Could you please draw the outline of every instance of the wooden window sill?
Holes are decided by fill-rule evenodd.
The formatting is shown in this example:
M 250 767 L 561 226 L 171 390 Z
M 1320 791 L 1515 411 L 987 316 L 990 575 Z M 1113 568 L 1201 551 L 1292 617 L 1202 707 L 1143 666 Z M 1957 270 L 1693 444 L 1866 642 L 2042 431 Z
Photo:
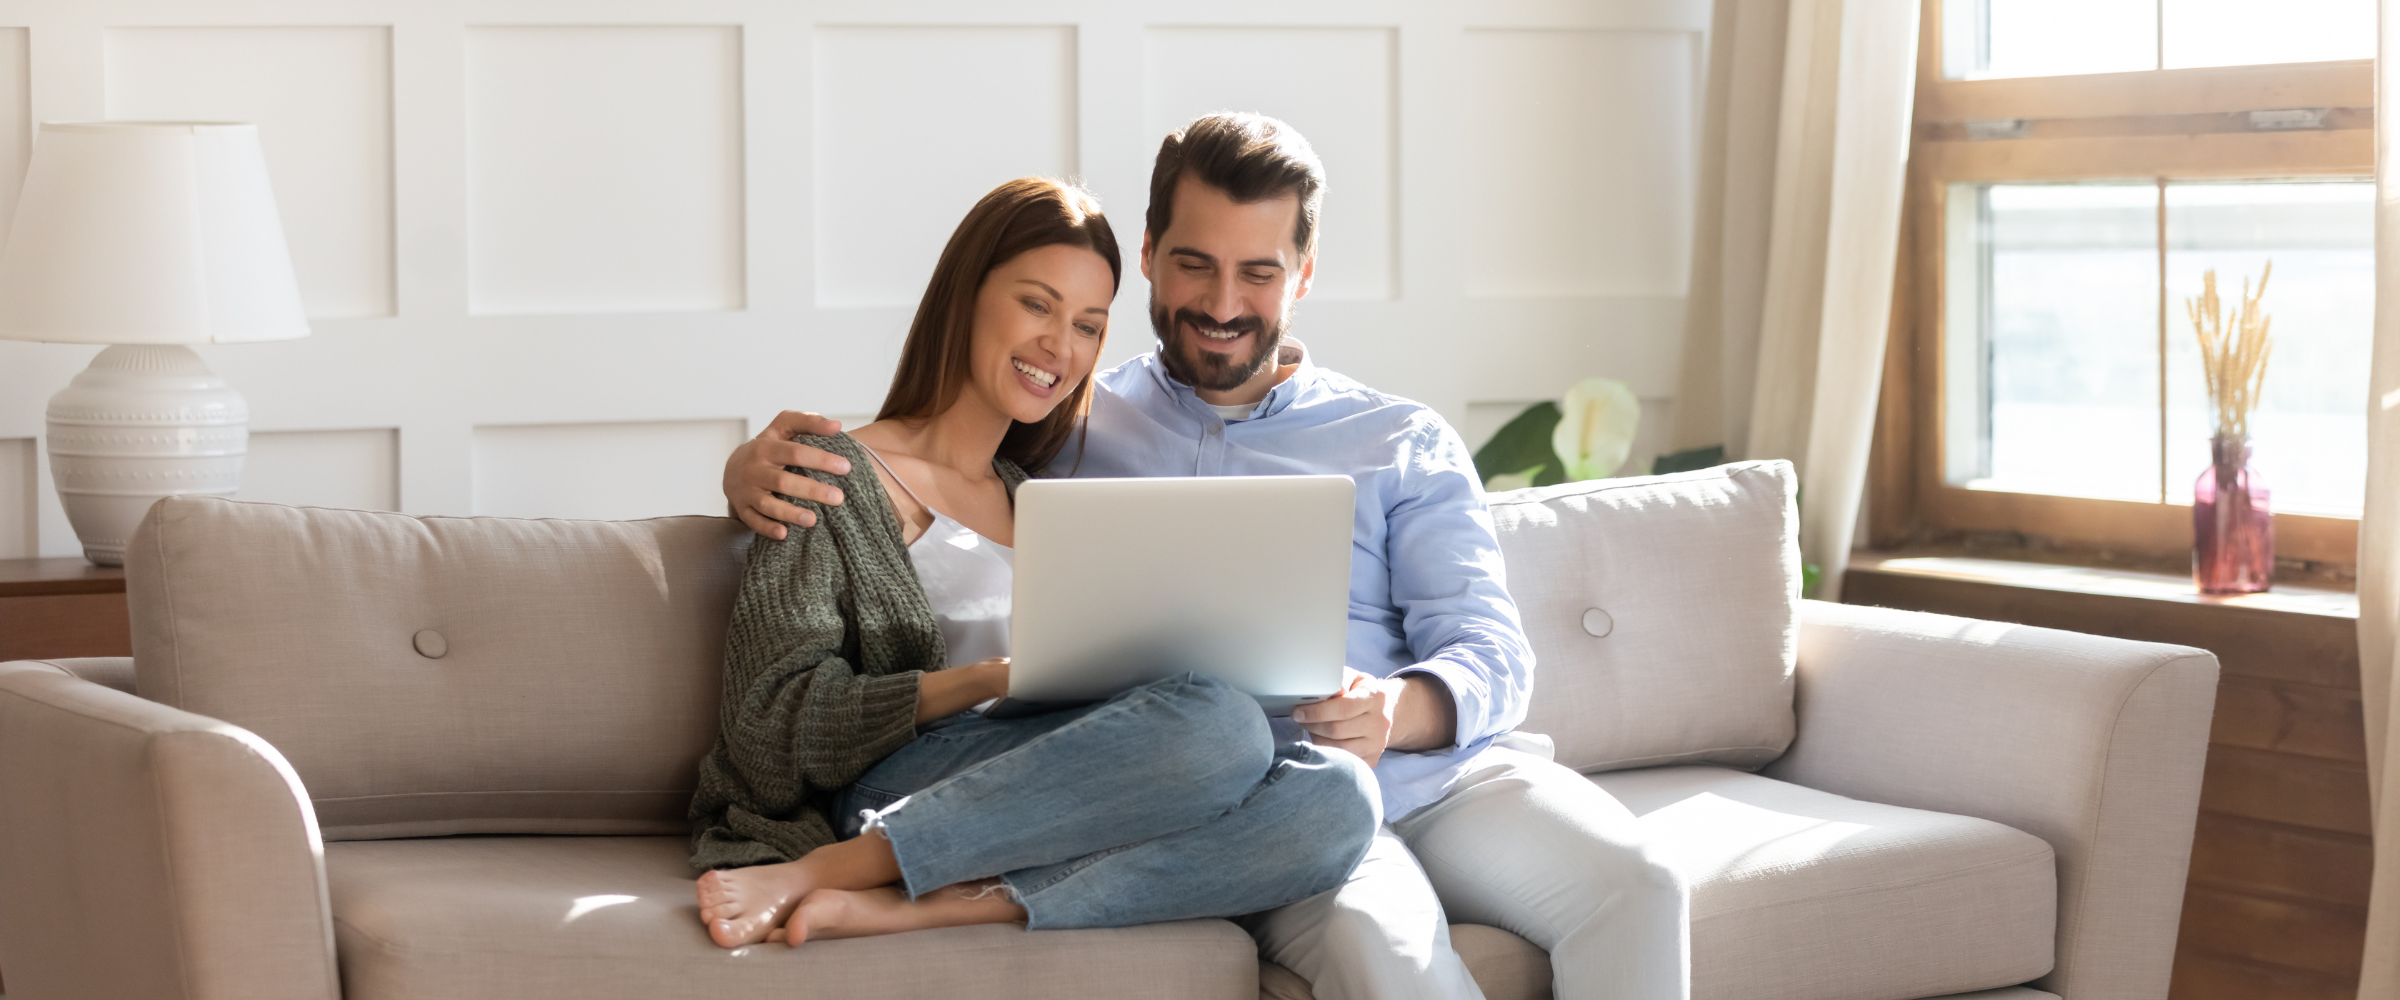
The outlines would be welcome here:
M 2358 617 L 2358 599 L 2354 591 L 2280 583 L 2264 593 L 2235 596 L 2200 595 L 2189 577 L 2139 571 L 1905 551 L 1854 553 L 1848 572 L 1851 578 L 1867 575 L 1864 585 L 1845 583 L 1845 599 L 1856 600 L 1855 591 L 1907 585 L 1913 581 L 1952 581 L 2041 590 L 2049 592 L 2139 599 L 2189 605 L 2214 606 L 2354 620 Z

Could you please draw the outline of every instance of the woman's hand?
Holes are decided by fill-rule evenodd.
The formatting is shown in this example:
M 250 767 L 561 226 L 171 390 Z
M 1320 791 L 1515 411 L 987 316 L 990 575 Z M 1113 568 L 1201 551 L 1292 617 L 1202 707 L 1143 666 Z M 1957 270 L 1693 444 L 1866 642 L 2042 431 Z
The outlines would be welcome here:
M 964 666 L 920 674 L 916 722 L 921 725 L 965 710 L 990 699 L 1006 696 L 1010 659 L 999 657 Z

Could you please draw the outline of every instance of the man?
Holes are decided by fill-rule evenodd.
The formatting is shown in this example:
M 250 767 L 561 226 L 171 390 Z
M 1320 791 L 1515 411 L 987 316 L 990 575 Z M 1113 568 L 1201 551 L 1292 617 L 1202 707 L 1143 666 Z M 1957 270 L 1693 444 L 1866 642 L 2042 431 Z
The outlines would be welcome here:
M 1640 846 L 1629 811 L 1579 775 L 1541 757 L 1492 745 L 1523 718 L 1533 667 L 1471 460 L 1461 438 L 1433 411 L 1314 366 L 1287 329 L 1313 278 L 1324 173 L 1312 149 L 1290 127 L 1264 116 L 1223 114 L 1198 119 L 1165 139 L 1155 165 L 1141 253 L 1159 350 L 1099 375 L 1086 437 L 1053 462 L 1048 474 L 1095 476 L 1346 474 L 1358 483 L 1345 688 L 1335 697 L 1296 709 L 1293 720 L 1318 744 L 1350 750 L 1377 769 L 1388 823 L 1346 886 L 1247 920 L 1265 955 L 1310 980 L 1319 1000 L 1481 997 L 1447 940 L 1448 920 L 1499 925 L 1550 951 L 1559 999 L 1680 1000 L 1689 994 L 1687 889 Z M 774 493 L 838 504 L 836 491 L 785 466 L 846 472 L 842 459 L 789 441 L 795 433 L 833 434 L 837 426 L 812 414 L 787 413 L 729 458 L 724 486 L 737 516 L 770 537 L 812 517 Z

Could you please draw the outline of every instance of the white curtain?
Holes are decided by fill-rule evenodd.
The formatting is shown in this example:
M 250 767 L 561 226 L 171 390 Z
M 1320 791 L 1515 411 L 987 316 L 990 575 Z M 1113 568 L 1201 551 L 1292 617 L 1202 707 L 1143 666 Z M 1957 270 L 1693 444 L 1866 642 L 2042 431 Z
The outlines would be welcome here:
M 2396 175 L 2394 132 L 2386 127 L 2383 115 L 2400 104 L 2400 78 L 2392 74 L 2389 59 L 2400 55 L 2400 0 L 2379 0 L 2379 56 L 2376 68 L 2377 135 L 2376 308 L 2368 419 L 2367 487 L 2360 536 L 2358 583 L 2360 662 L 2369 769 L 2369 790 L 2374 803 L 2375 864 L 2359 996 L 2364 1000 L 2400 1000 L 2400 836 L 2387 835 L 2400 828 L 2400 794 L 2395 794 L 2392 733 L 2396 639 L 2400 639 L 2400 175 Z
M 1915 81 L 1918 10 L 1917 0 L 1718 0 L 1714 16 L 1695 249 L 1674 437 L 1678 449 L 1723 444 L 1732 458 L 1789 458 L 1800 471 L 1804 498 L 1801 534 L 1804 557 L 1825 571 L 1818 596 L 1837 597 L 1863 490 L 1892 295 Z

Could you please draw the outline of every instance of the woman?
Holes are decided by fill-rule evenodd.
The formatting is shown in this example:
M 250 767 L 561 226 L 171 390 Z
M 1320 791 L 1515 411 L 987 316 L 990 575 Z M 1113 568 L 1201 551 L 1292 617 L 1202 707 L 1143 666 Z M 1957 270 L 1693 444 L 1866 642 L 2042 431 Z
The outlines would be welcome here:
M 754 539 L 728 637 L 721 738 L 704 761 L 692 810 L 701 920 L 720 946 L 857 936 L 978 923 L 1022 922 L 1033 928 L 1109 926 L 1260 911 L 1337 886 L 1359 859 L 1381 817 L 1370 773 L 1356 757 L 1303 744 L 1276 746 L 1256 702 L 1218 681 L 1189 675 L 1142 685 L 1100 704 L 1011 721 L 985 718 L 971 708 L 1005 693 L 1014 487 L 1059 452 L 1083 415 L 1122 265 L 1110 228 L 1087 193 L 1052 180 L 1022 178 L 995 189 L 972 209 L 946 245 L 911 328 L 891 389 L 874 424 L 810 444 L 849 459 L 846 476 L 819 475 L 849 497 L 781 540 Z

